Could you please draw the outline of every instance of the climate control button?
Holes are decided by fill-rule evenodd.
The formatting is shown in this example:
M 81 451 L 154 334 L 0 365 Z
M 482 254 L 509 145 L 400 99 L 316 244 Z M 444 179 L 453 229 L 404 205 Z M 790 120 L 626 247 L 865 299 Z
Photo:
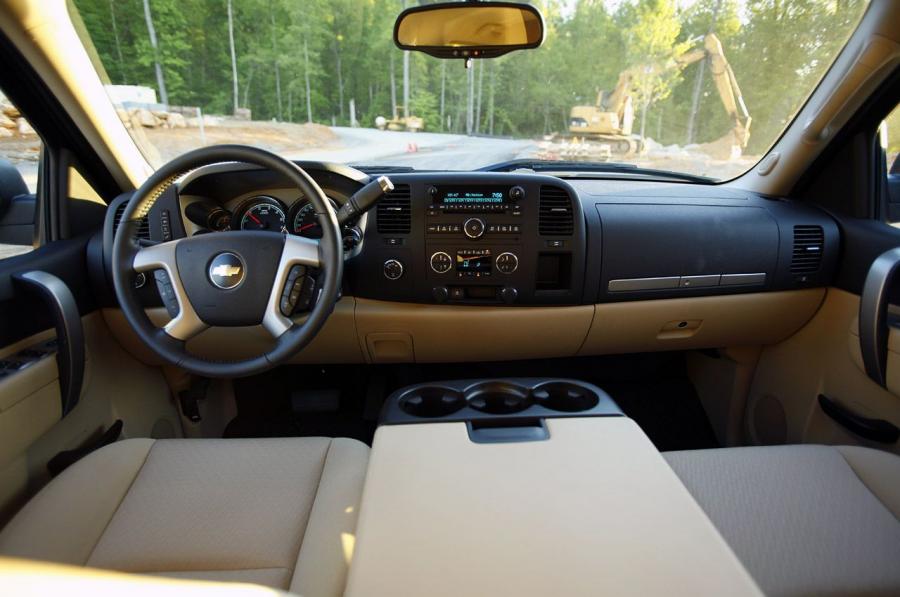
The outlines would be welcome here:
M 452 258 L 448 253 L 441 251 L 433 253 L 430 259 L 430 266 L 433 271 L 439 274 L 443 274 L 449 271 L 452 266 Z
M 484 234 L 486 227 L 484 221 L 478 218 L 470 218 L 464 222 L 463 229 L 464 233 L 471 239 L 478 239 Z
M 498 271 L 504 274 L 512 274 L 518 269 L 518 259 L 516 255 L 510 252 L 504 252 L 497 256 L 495 262 Z

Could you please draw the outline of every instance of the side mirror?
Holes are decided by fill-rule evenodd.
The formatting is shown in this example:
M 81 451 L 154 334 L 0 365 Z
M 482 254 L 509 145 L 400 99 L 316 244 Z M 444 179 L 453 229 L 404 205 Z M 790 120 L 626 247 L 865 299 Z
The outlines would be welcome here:
M 400 49 L 424 52 L 434 57 L 447 59 L 490 58 L 499 56 L 515 50 L 537 48 L 542 44 L 544 37 L 544 22 L 541 13 L 532 5 L 507 2 L 477 2 L 473 3 L 453 2 L 412 7 L 402 12 L 395 23 L 394 32 L 394 42 Z

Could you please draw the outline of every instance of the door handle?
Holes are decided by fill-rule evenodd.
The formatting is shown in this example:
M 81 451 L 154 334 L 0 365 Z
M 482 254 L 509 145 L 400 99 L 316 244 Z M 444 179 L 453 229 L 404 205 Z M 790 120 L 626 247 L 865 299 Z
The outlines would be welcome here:
M 896 443 L 900 435 L 900 428 L 885 420 L 868 418 L 853 412 L 842 405 L 820 393 L 818 400 L 820 406 L 824 413 L 840 425 L 855 434 L 865 439 L 876 442 L 888 444 Z
M 859 334 L 861 353 L 865 370 L 868 376 L 882 387 L 886 387 L 887 346 L 889 330 L 888 325 L 888 304 L 894 277 L 900 267 L 900 247 L 885 252 L 874 260 L 866 276 L 860 301 L 859 322 Z
M 63 418 L 75 407 L 79 399 L 82 387 L 85 363 L 85 347 L 81 318 L 75 298 L 66 283 L 56 276 L 42 271 L 30 271 L 13 275 L 13 279 L 25 289 L 37 295 L 47 306 L 52 314 L 55 325 L 57 338 L 57 361 L 59 373 Z

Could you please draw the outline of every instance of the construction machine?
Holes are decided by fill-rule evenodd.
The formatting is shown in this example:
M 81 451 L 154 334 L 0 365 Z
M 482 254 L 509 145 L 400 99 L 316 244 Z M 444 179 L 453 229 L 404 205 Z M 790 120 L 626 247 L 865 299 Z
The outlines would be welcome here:
M 568 137 L 588 142 L 597 142 L 608 147 L 607 151 L 613 154 L 626 155 L 640 153 L 643 149 L 643 140 L 632 132 L 635 117 L 632 96 L 636 76 L 651 66 L 638 65 L 621 72 L 616 85 L 610 93 L 599 91 L 595 105 L 573 107 L 570 112 Z M 732 129 L 726 136 L 704 146 L 712 153 L 733 158 L 739 157 L 749 141 L 750 117 L 734 74 L 725 57 L 721 42 L 715 34 L 710 33 L 703 38 L 703 46 L 689 50 L 662 67 L 666 69 L 680 69 L 708 57 L 711 74 L 721 100 L 733 124 Z
M 391 119 L 387 119 L 379 115 L 375 120 L 376 128 L 379 130 L 402 131 L 411 132 L 418 132 L 423 130 L 425 126 L 424 119 L 416 115 L 400 116 L 395 113 Z M 398 106 L 398 111 L 402 111 L 402 106 Z

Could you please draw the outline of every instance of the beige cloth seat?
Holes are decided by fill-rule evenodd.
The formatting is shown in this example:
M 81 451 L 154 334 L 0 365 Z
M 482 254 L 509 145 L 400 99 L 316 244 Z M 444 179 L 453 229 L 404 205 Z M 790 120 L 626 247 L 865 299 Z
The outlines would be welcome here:
M 353 547 L 357 513 L 368 460 L 368 448 L 356 440 L 320 438 L 274 438 L 270 439 L 124 440 L 94 452 L 62 473 L 33 498 L 0 533 L 1 555 L 123 571 L 186 578 L 257 583 L 307 596 L 340 595 L 344 589 L 350 551 Z
M 738 556 L 765 594 L 774 596 L 839 595 L 900 595 L 900 457 L 876 450 L 856 447 L 802 446 L 778 446 L 671 452 L 663 455 Z

